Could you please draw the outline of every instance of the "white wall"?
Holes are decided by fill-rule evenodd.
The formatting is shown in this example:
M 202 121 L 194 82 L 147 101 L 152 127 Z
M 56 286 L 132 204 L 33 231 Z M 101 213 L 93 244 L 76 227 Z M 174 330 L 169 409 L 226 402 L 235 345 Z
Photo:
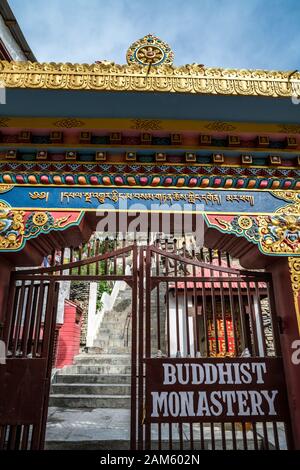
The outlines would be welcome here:
M 123 281 L 116 281 L 112 290 L 111 294 L 104 292 L 101 297 L 102 308 L 98 312 L 97 307 L 97 298 L 98 282 L 91 282 L 90 285 L 89 308 L 88 309 L 88 323 L 86 345 L 88 347 L 93 347 L 94 341 L 97 337 L 100 326 L 103 319 L 104 313 L 113 309 L 116 300 L 120 291 L 126 289 L 126 283 Z
M 179 349 L 181 357 L 187 357 L 187 337 L 186 310 L 186 303 L 184 295 L 178 295 L 178 312 L 179 334 Z M 169 304 L 170 326 L 170 353 L 171 357 L 176 357 L 178 347 L 177 342 L 177 321 L 176 304 L 175 297 L 171 292 L 169 295 Z M 193 321 L 193 317 L 189 316 L 188 318 L 189 332 L 190 354 L 192 357 L 195 355 L 194 344 L 194 336 Z M 191 306 L 192 297 L 188 295 L 188 306 Z
M 56 322 L 62 324 L 64 323 L 64 312 L 65 300 L 70 298 L 70 293 L 71 281 L 60 281 L 59 284 L 59 294 L 58 299 L 57 314 L 57 318 Z

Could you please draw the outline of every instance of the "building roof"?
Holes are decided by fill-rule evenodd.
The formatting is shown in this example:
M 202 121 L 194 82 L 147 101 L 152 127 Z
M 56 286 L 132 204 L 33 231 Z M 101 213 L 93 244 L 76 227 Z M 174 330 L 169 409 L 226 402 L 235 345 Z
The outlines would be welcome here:
M 9 29 L 13 37 L 19 46 L 26 57 L 31 61 L 36 61 L 36 58 L 27 42 L 17 21 L 7 1 L 8 0 L 1 0 L 0 5 L 0 14 L 3 18 L 6 25 Z
M 174 54 L 169 45 L 150 33 L 129 46 L 126 57 L 127 65 L 119 65 L 109 61 L 97 61 L 93 64 L 49 63 L 37 63 L 35 58 L 25 39 L 16 19 L 6 0 L 0 3 L 0 12 L 15 39 L 25 54 L 31 62 L 0 62 L 0 77 L 7 87 L 61 90 L 85 90 L 133 92 L 162 92 L 203 94 L 207 95 L 280 97 L 288 98 L 300 95 L 300 74 L 297 70 L 289 71 L 273 71 L 250 69 L 227 69 L 206 67 L 202 64 L 193 63 L 178 67 L 173 66 Z

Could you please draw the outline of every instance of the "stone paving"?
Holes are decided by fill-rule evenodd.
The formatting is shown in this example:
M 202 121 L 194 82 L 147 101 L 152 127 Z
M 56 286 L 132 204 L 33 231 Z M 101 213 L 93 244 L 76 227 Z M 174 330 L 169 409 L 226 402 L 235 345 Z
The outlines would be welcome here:
M 105 449 L 125 449 L 129 448 L 130 421 L 130 409 L 68 409 L 50 407 L 49 409 L 46 436 L 46 448 L 49 449 Z

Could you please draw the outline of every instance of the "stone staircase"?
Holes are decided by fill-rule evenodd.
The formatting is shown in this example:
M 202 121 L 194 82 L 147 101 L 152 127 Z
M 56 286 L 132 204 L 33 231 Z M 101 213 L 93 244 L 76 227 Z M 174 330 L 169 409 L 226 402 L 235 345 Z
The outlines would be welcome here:
M 127 287 L 120 291 L 118 297 L 112 310 L 104 313 L 101 325 L 96 335 L 93 347 L 77 356 L 73 365 L 65 367 L 56 373 L 53 379 L 50 393 L 49 410 L 46 439 L 46 448 L 53 449 L 94 448 L 99 450 L 103 446 L 111 449 L 116 448 L 128 448 L 129 444 L 130 413 L 131 347 L 130 329 L 131 325 L 130 317 L 131 311 L 131 289 Z
M 130 372 L 131 368 L 130 353 L 130 330 L 131 324 L 130 320 L 131 308 L 131 289 L 126 288 L 120 291 L 112 311 L 105 312 L 101 325 L 94 341 L 94 347 L 76 357 L 74 365 L 65 367 L 57 373 L 52 384 L 50 398 L 50 406 L 69 408 L 130 408 Z
M 99 330 L 94 341 L 94 347 L 97 350 L 107 354 L 130 354 L 131 342 L 131 338 L 130 334 L 131 328 L 132 291 L 127 285 L 124 290 L 120 290 L 112 311 L 108 311 L 104 313 L 103 319 Z
M 85 354 L 77 357 L 75 365 L 57 374 L 51 388 L 50 401 L 50 406 L 69 408 L 129 408 L 130 404 L 130 355 L 95 355 Z

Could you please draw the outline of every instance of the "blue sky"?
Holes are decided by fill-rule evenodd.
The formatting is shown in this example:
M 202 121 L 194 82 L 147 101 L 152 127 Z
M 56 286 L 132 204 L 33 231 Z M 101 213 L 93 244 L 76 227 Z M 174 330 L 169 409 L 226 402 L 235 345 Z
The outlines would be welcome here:
M 124 63 L 127 49 L 131 43 L 149 33 L 155 34 L 170 44 L 175 54 L 175 64 L 200 63 L 210 66 L 241 68 L 258 68 L 288 70 L 300 69 L 300 0 L 294 0 L 58 0 L 8 0 L 34 53 L 39 61 L 72 62 L 92 63 L 96 60 L 109 60 L 119 63 Z

